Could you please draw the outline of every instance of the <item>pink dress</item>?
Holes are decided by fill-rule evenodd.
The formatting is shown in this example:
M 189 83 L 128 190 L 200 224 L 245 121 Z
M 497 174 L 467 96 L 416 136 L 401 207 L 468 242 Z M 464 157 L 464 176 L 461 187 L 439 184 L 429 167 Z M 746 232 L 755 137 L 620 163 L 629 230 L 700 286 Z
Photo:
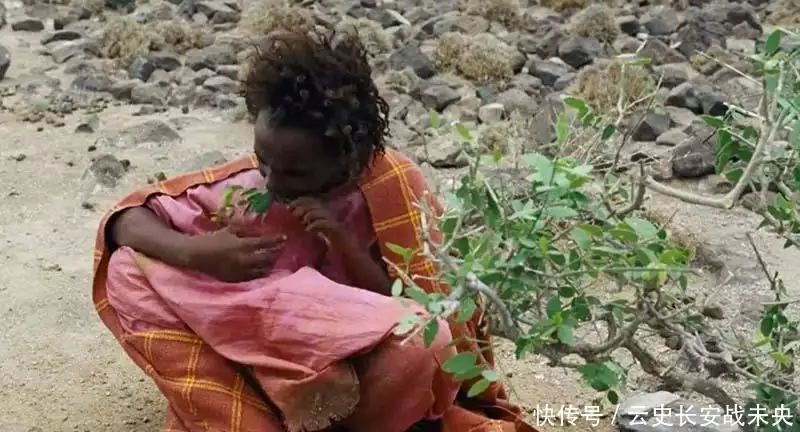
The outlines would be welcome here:
M 303 419 L 311 399 L 326 399 L 315 403 L 348 404 L 347 397 L 337 396 L 337 391 L 354 396 L 347 386 L 353 386 L 358 403 L 346 423 L 350 430 L 403 432 L 420 419 L 438 417 L 453 403 L 459 386 L 440 374 L 440 358 L 454 354 L 445 322 L 432 348 L 426 350 L 418 337 L 401 346 L 399 337 L 390 335 L 400 318 L 410 313 L 424 314 L 421 308 L 363 289 L 350 286 L 339 256 L 327 249 L 323 241 L 303 228 L 283 205 L 275 204 L 264 220 L 250 216 L 237 222 L 253 234 L 279 231 L 287 235 L 286 245 L 272 272 L 266 277 L 242 283 L 221 282 L 203 274 L 170 267 L 123 247 L 113 253 L 109 266 L 107 293 L 110 306 L 115 309 L 126 332 L 134 335 L 173 329 L 192 331 L 221 356 L 240 364 L 250 366 L 257 381 L 288 419 Z M 162 219 L 181 232 L 197 236 L 217 228 L 206 216 L 216 211 L 226 186 L 236 184 L 248 187 L 262 187 L 263 179 L 257 170 L 247 170 L 219 183 L 195 187 L 178 197 L 158 196 L 150 199 L 147 205 Z M 366 251 L 375 241 L 370 215 L 360 191 L 356 190 L 330 201 L 330 208 Z M 202 430 L 203 415 L 172 401 L 170 408 L 189 430 Z M 445 392 L 431 392 L 431 386 L 446 386 Z M 447 400 L 434 400 L 434 394 L 447 394 Z M 274 431 L 283 431 L 285 426 L 276 424 Z M 379 343 L 382 349 L 370 354 Z

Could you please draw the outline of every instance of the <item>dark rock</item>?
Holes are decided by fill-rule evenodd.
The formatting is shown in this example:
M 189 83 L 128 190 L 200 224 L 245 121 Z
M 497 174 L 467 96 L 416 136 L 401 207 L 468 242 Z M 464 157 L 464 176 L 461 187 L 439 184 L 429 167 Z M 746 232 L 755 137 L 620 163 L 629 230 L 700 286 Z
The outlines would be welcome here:
M 10 67 L 11 63 L 11 58 L 8 49 L 1 45 L 0 46 L 0 80 L 3 80 Z
M 229 94 L 218 94 L 215 99 L 215 107 L 219 109 L 226 110 L 236 108 L 241 106 L 245 106 L 244 98 L 235 95 Z
M 88 74 L 86 75 L 81 75 L 77 77 L 72 81 L 71 86 L 76 89 L 85 91 L 102 92 L 109 92 L 115 82 L 109 77 L 105 75 L 95 74 Z
M 660 65 L 674 63 L 686 62 L 687 58 L 683 56 L 680 52 L 672 48 L 664 42 L 658 39 L 651 38 L 646 41 L 644 46 L 640 52 L 638 57 L 649 57 L 654 65 Z
M 109 91 L 114 98 L 122 100 L 127 100 L 131 98 L 132 89 L 141 83 L 137 80 L 124 80 L 115 82 L 111 89 Z
M 239 89 L 239 84 L 231 78 L 224 76 L 218 75 L 212 77 L 208 79 L 203 83 L 203 87 L 215 92 L 226 93 L 236 93 Z
M 495 101 L 499 92 L 499 90 L 496 85 L 492 84 L 488 84 L 477 87 L 476 92 L 479 98 L 485 103 L 491 103 Z
M 632 132 L 631 138 L 636 141 L 655 141 L 657 137 L 669 130 L 671 124 L 671 120 L 668 113 L 651 109 L 645 115 L 638 123 Z
M 144 82 L 148 81 L 150 77 L 156 69 L 155 65 L 149 58 L 140 56 L 135 59 L 134 60 L 129 68 L 128 73 L 129 78 L 138 79 Z
M 695 78 L 698 74 L 693 68 L 690 63 L 685 62 L 683 63 L 672 63 L 654 66 L 653 70 L 657 76 L 662 76 L 662 87 L 669 89 L 676 87 L 691 79 Z
M 180 57 L 176 54 L 171 52 L 163 51 L 155 52 L 149 54 L 147 58 L 154 65 L 156 69 L 162 69 L 166 71 L 172 71 L 179 68 L 181 66 L 181 62 Z
M 651 36 L 666 36 L 671 34 L 677 30 L 681 23 L 680 17 L 676 11 L 670 8 L 661 6 L 653 9 L 641 20 L 643 26 Z
M 725 39 L 728 32 L 724 25 L 717 22 L 704 20 L 699 17 L 692 17 L 678 30 L 676 38 L 682 42 L 676 49 L 689 59 L 700 51 L 706 51 L 713 43 L 725 48 Z
M 6 15 L 6 9 L 3 3 L 0 3 L 0 29 L 1 29 L 7 24 Z
M 699 178 L 714 172 L 715 153 L 712 145 L 697 137 L 693 137 L 687 142 L 675 148 L 672 157 L 672 169 L 675 177 L 680 178 Z
M 436 137 L 424 148 L 419 150 L 421 154 L 417 157 L 419 162 L 427 162 L 436 168 L 461 168 L 466 167 L 469 163 L 469 159 L 463 148 L 462 144 L 457 140 L 447 137 Z
M 17 31 L 38 32 L 44 30 L 44 25 L 42 21 L 38 19 L 32 18 L 24 18 L 17 21 L 11 23 L 11 27 L 13 31 Z
M 679 85 L 671 90 L 665 102 L 666 105 L 681 107 L 686 108 L 698 114 L 706 114 L 714 116 L 720 116 L 727 113 L 727 107 L 724 102 L 723 96 L 718 92 L 715 91 L 709 86 L 688 81 Z
M 538 44 L 535 53 L 545 59 L 559 56 L 559 47 L 564 40 L 569 36 L 559 27 L 553 27 L 544 33 L 541 37 L 537 37 Z
M 105 0 L 105 7 L 119 12 L 130 13 L 134 12 L 136 8 L 136 0 Z
M 197 7 L 196 0 L 184 0 L 180 2 L 177 10 L 178 14 L 184 17 L 189 18 L 195 15 L 198 11 Z M 207 19 L 208 18 L 206 15 L 202 14 L 203 17 Z
M 167 87 L 172 80 L 172 77 L 169 72 L 165 71 L 162 69 L 156 69 L 151 75 L 146 82 L 156 84 L 162 87 Z
M 535 98 L 529 95 L 521 89 L 517 88 L 512 88 L 499 94 L 496 99 L 497 102 L 503 105 L 506 113 L 510 114 L 514 112 L 518 112 L 526 116 L 533 116 L 538 110 L 538 104 Z
M 57 41 L 47 45 L 48 50 L 56 63 L 63 63 L 71 59 L 78 57 L 94 57 L 98 55 L 100 51 L 99 46 L 96 40 L 89 38 L 81 38 L 81 39 L 62 41 Z
M 79 21 L 88 19 L 92 16 L 92 12 L 86 8 L 81 6 L 76 6 L 68 11 L 65 15 L 62 15 L 55 18 L 53 23 L 54 29 L 58 31 L 64 29 L 71 24 L 75 23 Z
M 635 36 L 641 32 L 641 28 L 640 24 L 638 20 L 635 16 L 631 15 L 626 15 L 624 16 L 620 16 L 616 18 L 616 22 L 622 32 L 630 36 Z
M 394 70 L 402 70 L 409 66 L 414 71 L 417 76 L 423 79 L 427 79 L 433 77 L 436 73 L 436 68 L 432 61 L 421 51 L 419 47 L 408 45 L 393 53 L 389 58 L 389 65 Z
M 197 11 L 207 16 L 212 24 L 216 24 L 235 23 L 239 21 L 241 17 L 241 13 L 230 7 L 230 4 L 215 0 L 201 0 L 196 2 Z
M 193 70 L 207 69 L 216 70 L 221 65 L 232 65 L 237 63 L 236 49 L 233 45 L 226 43 L 216 43 L 212 45 L 201 49 L 193 49 L 186 53 L 186 58 L 185 62 L 187 66 Z
M 554 91 L 559 92 L 565 90 L 573 83 L 577 76 L 577 73 L 573 72 L 570 72 L 563 75 L 554 83 L 553 88 Z
M 150 83 L 142 83 L 137 85 L 136 85 L 131 89 L 130 98 L 133 103 L 140 104 L 163 105 L 167 98 L 167 92 L 161 85 Z
M 68 41 L 80 39 L 86 36 L 81 32 L 70 30 L 60 30 L 52 33 L 48 33 L 41 38 L 41 45 L 47 45 L 52 42 L 61 41 Z
M 420 92 L 419 99 L 426 107 L 434 110 L 441 111 L 461 99 L 460 94 L 448 86 L 442 85 L 431 85 L 426 87 Z
M 533 57 L 527 65 L 530 74 L 540 79 L 543 85 L 550 87 L 552 87 L 559 78 L 574 71 L 573 67 L 566 64 L 548 60 L 543 60 Z
M 387 28 L 405 24 L 406 23 L 404 18 L 396 12 L 386 9 L 375 9 L 368 11 L 366 15 L 368 19 L 379 23 L 383 28 Z
M 719 320 L 724 319 L 724 311 L 722 307 L 718 305 L 706 305 L 701 311 L 702 315 L 706 317 Z
M 604 48 L 601 42 L 596 39 L 576 36 L 570 36 L 559 44 L 558 49 L 558 56 L 567 64 L 576 69 L 578 69 L 593 62 L 598 57 L 604 55 Z

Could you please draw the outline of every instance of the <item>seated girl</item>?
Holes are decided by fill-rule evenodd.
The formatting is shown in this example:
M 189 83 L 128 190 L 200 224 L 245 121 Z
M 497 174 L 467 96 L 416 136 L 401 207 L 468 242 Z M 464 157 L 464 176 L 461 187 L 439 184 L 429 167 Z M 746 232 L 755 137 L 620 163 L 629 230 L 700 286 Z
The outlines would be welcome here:
M 97 312 L 134 362 L 151 376 L 169 403 L 164 431 L 308 431 L 331 430 L 402 432 L 407 430 L 454 431 L 533 431 L 519 419 L 520 410 L 506 401 L 502 386 L 494 385 L 477 397 L 467 399 L 460 385 L 441 370 L 441 363 L 458 351 L 473 350 L 482 362 L 492 365 L 492 351 L 477 348 L 489 343 L 479 311 L 468 324 L 443 325 L 428 349 L 418 335 L 406 342 L 393 332 L 404 315 L 425 312 L 391 296 L 391 282 L 396 273 L 384 260 L 400 264 L 403 260 L 386 245 L 391 244 L 420 249 L 418 199 L 426 199 L 436 209 L 419 168 L 401 154 L 384 148 L 388 127 L 388 107 L 374 85 L 364 49 L 356 39 L 317 32 L 275 33 L 259 48 L 245 81 L 246 100 L 254 121 L 254 154 L 217 168 L 175 178 L 132 193 L 104 217 L 98 232 L 93 295 Z M 222 203 L 225 190 L 231 185 L 267 189 L 275 200 L 264 216 L 237 213 L 222 225 L 212 216 Z M 435 280 L 436 265 L 420 255 L 410 265 L 419 285 L 430 292 L 449 289 Z

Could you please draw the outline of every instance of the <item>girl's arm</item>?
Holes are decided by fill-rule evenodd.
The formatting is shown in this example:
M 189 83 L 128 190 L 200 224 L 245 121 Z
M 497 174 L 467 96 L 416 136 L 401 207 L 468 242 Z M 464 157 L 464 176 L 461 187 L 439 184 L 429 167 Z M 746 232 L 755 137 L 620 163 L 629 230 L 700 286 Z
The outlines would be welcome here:
M 387 274 L 385 267 L 380 260 L 380 253 L 377 249 L 377 243 L 373 243 L 373 247 L 367 248 L 359 247 L 355 241 L 348 240 L 340 243 L 337 248 L 342 255 L 342 259 L 345 270 L 354 285 L 360 288 L 375 292 L 382 295 L 391 296 L 391 287 L 392 283 Z

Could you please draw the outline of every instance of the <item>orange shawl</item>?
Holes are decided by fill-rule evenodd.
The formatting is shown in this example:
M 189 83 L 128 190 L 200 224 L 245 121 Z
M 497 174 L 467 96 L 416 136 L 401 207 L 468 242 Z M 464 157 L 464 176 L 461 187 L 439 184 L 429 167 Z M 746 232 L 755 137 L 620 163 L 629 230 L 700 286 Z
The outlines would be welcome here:
M 260 426 L 274 420 L 274 416 L 240 374 L 223 358 L 211 350 L 196 336 L 188 333 L 167 331 L 148 335 L 146 340 L 137 340 L 123 330 L 116 312 L 109 305 L 106 292 L 108 265 L 111 254 L 106 241 L 106 226 L 111 217 L 125 209 L 142 205 L 154 194 L 180 195 L 193 186 L 221 181 L 239 172 L 257 167 L 255 157 L 251 155 L 218 167 L 180 176 L 134 191 L 103 216 L 97 233 L 94 257 L 93 302 L 101 319 L 136 364 L 152 377 L 170 404 L 185 404 L 191 393 L 190 410 L 216 414 L 229 413 L 224 420 L 213 423 L 230 425 L 229 431 L 258 430 Z M 383 256 L 398 266 L 404 266 L 403 258 L 387 247 L 390 243 L 417 251 L 422 250 L 420 210 L 413 203 L 425 198 L 435 212 L 442 212 L 439 203 L 430 194 L 423 174 L 415 164 L 398 152 L 388 150 L 383 156 L 376 158 L 371 170 L 360 180 L 360 188 L 368 205 Z M 441 418 L 442 430 L 450 432 L 536 431 L 520 419 L 520 409 L 508 403 L 505 391 L 499 383 L 495 383 L 480 395 L 473 398 L 460 397 L 455 405 Z M 479 310 L 466 324 L 451 324 L 453 339 L 458 341 L 457 350 L 477 352 L 480 361 L 490 366 L 494 365 L 493 352 L 487 348 L 491 342 L 482 315 Z M 437 265 L 418 253 L 410 264 L 410 273 L 419 277 L 417 283 L 428 292 L 447 292 L 450 288 L 437 281 Z M 170 366 L 182 379 L 168 379 L 156 371 L 147 358 L 182 359 L 182 363 Z M 164 430 L 183 430 L 169 408 Z M 431 226 L 431 237 L 435 242 L 441 240 L 441 234 Z M 395 270 L 390 270 L 392 278 L 396 276 Z

